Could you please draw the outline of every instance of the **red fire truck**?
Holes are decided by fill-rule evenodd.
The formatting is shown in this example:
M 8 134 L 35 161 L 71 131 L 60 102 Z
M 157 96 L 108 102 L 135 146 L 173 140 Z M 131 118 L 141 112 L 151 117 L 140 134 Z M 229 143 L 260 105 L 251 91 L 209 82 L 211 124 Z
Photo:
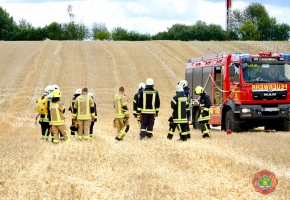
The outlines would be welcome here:
M 230 130 L 234 132 L 240 132 L 257 127 L 263 126 L 267 129 L 274 129 L 278 131 L 290 131 L 290 54 L 265 52 L 260 52 L 257 54 L 240 54 L 242 53 L 229 54 L 225 53 L 207 57 L 193 58 L 189 60 L 186 66 L 185 78 L 191 88 L 192 99 L 191 100 L 191 120 L 194 128 L 198 128 L 198 124 L 197 120 L 199 112 L 198 105 L 198 97 L 194 91 L 196 86 L 201 86 L 205 89 L 206 93 L 210 95 L 212 103 L 212 114 L 209 123 L 213 126 L 221 126 L 221 130 Z

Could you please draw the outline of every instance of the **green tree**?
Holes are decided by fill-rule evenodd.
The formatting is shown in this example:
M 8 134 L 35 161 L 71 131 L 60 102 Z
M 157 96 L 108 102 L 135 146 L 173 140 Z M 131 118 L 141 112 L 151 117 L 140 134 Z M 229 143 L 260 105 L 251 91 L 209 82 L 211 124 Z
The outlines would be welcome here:
M 90 37 L 89 29 L 84 24 L 80 23 L 80 24 L 74 22 L 70 22 L 62 25 L 62 29 L 64 37 L 64 40 L 82 40 L 86 39 Z
M 112 29 L 112 39 L 116 41 L 128 40 L 128 34 L 127 30 L 121 27 L 116 27 Z
M 283 23 L 281 24 L 277 24 L 275 29 L 274 36 L 275 40 L 280 41 L 289 41 L 290 37 L 289 39 L 290 33 L 290 26 L 287 24 Z
M 62 29 L 62 24 L 60 24 L 56 22 L 52 22 L 52 23 L 45 27 L 46 33 L 46 37 L 50 39 L 51 40 L 63 40 L 64 38 L 63 30 Z
M 0 40 L 11 40 L 12 38 L 13 33 L 16 27 L 16 23 L 14 22 L 13 17 L 9 17 L 11 16 L 0 6 Z
M 102 40 L 109 40 L 111 36 L 111 35 L 106 26 L 105 23 L 94 23 L 92 27 L 92 29 L 93 35 L 95 40 L 99 39 Z
M 258 26 L 254 24 L 253 24 L 251 20 L 247 20 L 239 29 L 240 34 L 241 32 L 242 38 L 240 39 L 245 40 L 259 40 L 260 38 L 260 34 L 258 28 Z
M 245 18 L 245 20 L 251 20 L 253 24 L 257 25 L 260 19 L 263 18 L 270 18 L 268 12 L 266 10 L 265 6 L 259 3 L 251 3 L 250 5 L 245 8 L 244 12 Z

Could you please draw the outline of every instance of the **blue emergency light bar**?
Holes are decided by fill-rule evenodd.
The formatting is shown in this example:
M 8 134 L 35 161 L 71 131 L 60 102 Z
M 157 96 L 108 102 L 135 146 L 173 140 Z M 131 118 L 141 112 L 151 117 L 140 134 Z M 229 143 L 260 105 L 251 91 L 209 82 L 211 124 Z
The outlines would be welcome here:
M 290 54 L 288 54 L 280 53 L 280 56 L 286 58 L 290 58 Z
M 232 54 L 232 57 L 234 57 L 238 59 L 245 59 L 250 58 L 250 54 Z

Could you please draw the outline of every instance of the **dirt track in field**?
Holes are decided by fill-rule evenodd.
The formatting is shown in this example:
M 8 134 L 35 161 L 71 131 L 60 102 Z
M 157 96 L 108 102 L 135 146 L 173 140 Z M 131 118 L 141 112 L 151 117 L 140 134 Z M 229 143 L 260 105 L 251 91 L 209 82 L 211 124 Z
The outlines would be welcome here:
M 202 139 L 199 131 L 191 129 L 192 139 L 186 142 L 177 142 L 178 133 L 176 132 L 172 141 L 166 139 L 168 128 L 168 119 L 171 114 L 170 101 L 174 93 L 175 86 L 179 80 L 184 79 L 184 67 L 189 58 L 211 55 L 217 53 L 255 53 L 266 50 L 275 52 L 290 53 L 290 42 L 212 42 L 149 41 L 145 42 L 57 41 L 46 40 L 38 42 L 8 42 L 0 41 L 0 120 L 1 124 L 0 135 L 0 199 L 202 199 L 290 199 L 290 133 L 278 132 L 256 132 L 227 135 L 224 131 L 212 130 L 212 139 Z M 57 83 L 63 95 L 62 100 L 67 108 L 75 90 L 86 85 L 94 95 L 98 110 L 98 121 L 94 128 L 94 138 L 87 142 L 74 141 L 57 145 L 41 140 L 40 125 L 35 126 L 35 101 L 43 94 L 45 86 Z M 132 114 L 130 120 L 130 130 L 122 142 L 114 141 L 115 131 L 112 125 L 113 117 L 112 99 L 120 85 L 124 85 L 129 102 L 129 108 L 132 112 L 132 100 L 140 82 L 144 82 L 149 77 L 153 78 L 161 99 L 160 115 L 155 119 L 154 138 L 140 141 L 138 135 L 138 126 Z M 264 196 L 254 190 L 252 183 L 255 173 L 265 169 L 274 172 L 278 180 L 278 185 L 273 193 Z M 65 112 L 67 127 L 69 127 L 71 119 L 70 112 Z

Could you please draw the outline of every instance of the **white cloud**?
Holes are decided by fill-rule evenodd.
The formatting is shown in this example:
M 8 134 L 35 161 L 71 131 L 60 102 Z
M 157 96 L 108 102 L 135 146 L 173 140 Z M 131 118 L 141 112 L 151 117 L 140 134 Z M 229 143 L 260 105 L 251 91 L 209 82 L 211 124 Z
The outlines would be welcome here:
M 272 15 L 282 15 L 283 13 L 283 11 L 281 10 L 272 10 L 272 12 L 271 10 L 269 14 Z

